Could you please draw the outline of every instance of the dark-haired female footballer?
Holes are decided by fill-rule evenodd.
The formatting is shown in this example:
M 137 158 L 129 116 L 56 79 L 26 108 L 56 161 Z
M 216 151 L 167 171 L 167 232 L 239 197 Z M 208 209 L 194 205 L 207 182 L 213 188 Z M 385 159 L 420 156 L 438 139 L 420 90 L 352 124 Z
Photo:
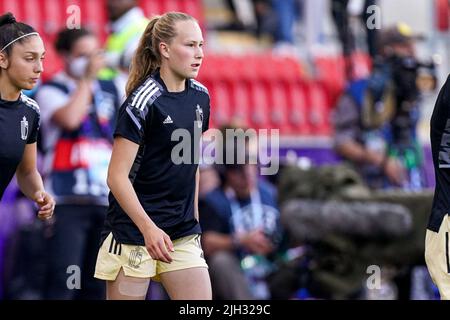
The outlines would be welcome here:
M 36 102 L 23 94 L 21 90 L 30 90 L 35 86 L 43 70 L 42 60 L 45 53 L 44 45 L 40 36 L 31 26 L 16 21 L 11 12 L 0 16 L 0 200 L 5 190 L 15 174 L 21 191 L 39 205 L 38 218 L 47 219 L 52 216 L 55 204 L 54 200 L 44 189 L 42 179 L 36 168 L 37 150 L 37 139 L 40 119 L 39 108 Z

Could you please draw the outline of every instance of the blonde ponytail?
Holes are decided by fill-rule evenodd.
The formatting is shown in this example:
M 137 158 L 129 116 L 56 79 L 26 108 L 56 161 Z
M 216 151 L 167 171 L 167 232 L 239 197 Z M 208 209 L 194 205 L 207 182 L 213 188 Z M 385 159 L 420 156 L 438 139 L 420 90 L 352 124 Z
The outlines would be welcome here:
M 129 78 L 126 85 L 126 93 L 128 97 L 136 87 L 145 79 L 157 70 L 161 64 L 161 56 L 159 50 L 159 43 L 164 42 L 169 43 L 176 36 L 175 23 L 179 21 L 195 20 L 193 17 L 187 14 L 178 12 L 168 12 L 161 16 L 154 16 L 148 24 L 141 38 L 138 46 L 132 60 Z
M 141 38 L 138 46 L 132 60 L 131 65 L 129 77 L 126 86 L 126 93 L 128 97 L 131 93 L 138 85 L 141 82 L 149 75 L 153 73 L 158 67 L 160 63 L 158 60 L 158 57 L 153 50 L 154 50 L 152 43 L 154 26 L 160 18 L 160 16 L 156 16 L 151 19 L 146 28 Z

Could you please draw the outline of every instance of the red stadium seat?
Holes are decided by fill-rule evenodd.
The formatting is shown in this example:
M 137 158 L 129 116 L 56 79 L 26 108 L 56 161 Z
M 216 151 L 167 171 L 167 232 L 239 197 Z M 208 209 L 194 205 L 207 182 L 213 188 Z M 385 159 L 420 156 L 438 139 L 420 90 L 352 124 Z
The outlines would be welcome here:
M 200 0 L 184 0 L 183 2 L 182 0 L 182 5 L 181 10 L 189 14 L 198 20 L 200 25 L 203 29 L 205 26 L 205 22 L 203 8 L 203 2 Z
M 239 59 L 231 55 L 213 55 L 206 58 L 207 64 L 207 68 L 212 68 L 206 71 L 207 73 L 207 77 L 213 81 L 224 81 L 231 82 L 239 80 L 237 69 L 235 69 L 239 67 Z M 206 69 L 204 65 L 201 69 Z
M 102 43 L 106 40 L 107 32 L 106 27 L 108 23 L 105 1 L 101 1 L 83 0 L 82 13 L 82 25 L 88 28 L 92 31 L 99 37 L 100 43 Z
M 66 11 L 69 6 L 74 5 L 78 6 L 80 9 L 81 11 L 82 7 L 82 3 L 81 0 L 64 0 L 60 2 L 62 2 L 62 6 L 65 17 L 67 15 Z
M 163 12 L 178 11 L 182 11 L 181 4 L 182 1 L 180 0 L 159 0 L 160 3 L 163 9 Z
M 273 81 L 269 84 L 268 88 L 270 99 L 270 116 L 271 128 L 279 129 L 281 134 L 286 134 L 290 133 L 291 129 L 289 123 L 288 116 L 288 98 L 286 94 L 285 85 L 278 81 Z
M 221 76 L 225 81 L 229 81 L 231 82 L 239 80 L 239 68 L 241 67 L 242 59 L 239 58 L 232 55 L 226 55 L 222 56 L 218 56 L 216 62 L 217 74 Z
M 308 93 L 309 116 L 309 120 L 313 135 L 325 136 L 329 136 L 331 134 L 330 119 L 330 109 L 327 98 L 326 94 L 325 87 L 318 82 L 315 81 L 308 84 L 308 88 L 307 95 Z
M 270 54 L 260 55 L 259 63 L 259 67 L 262 69 L 259 72 L 261 78 L 267 81 L 277 80 L 280 81 L 285 81 L 287 82 L 299 80 L 302 75 L 301 66 L 298 60 L 292 58 Z
M 202 61 L 202 63 L 198 76 L 197 80 L 198 80 L 201 82 L 210 82 L 211 78 L 212 80 L 211 71 L 211 67 L 210 69 L 211 61 L 211 57 L 209 54 L 205 53 L 205 55 Z
M 30 25 L 37 30 L 42 30 L 44 25 L 43 19 L 44 17 L 42 13 L 42 9 L 38 0 L 27 0 L 26 2 L 22 2 L 23 23 L 24 22 Z
M 290 82 L 287 87 L 289 106 L 289 122 L 292 129 L 292 133 L 303 135 L 309 135 L 311 132 L 310 124 L 308 118 L 307 99 L 304 86 L 299 82 Z
M 275 63 L 279 68 L 280 75 L 281 79 L 288 82 L 292 82 L 299 81 L 304 75 L 300 61 L 291 57 L 275 57 Z
M 236 65 L 237 68 L 235 73 L 235 77 L 250 82 L 256 81 L 260 79 L 258 75 L 258 71 L 257 71 L 260 67 L 257 61 L 254 56 L 255 55 L 245 55 L 238 60 L 240 60 Z
M 243 82 L 239 82 L 235 81 L 230 84 L 231 89 L 232 105 L 232 113 L 231 122 L 240 124 L 241 126 L 248 127 L 250 124 L 251 110 L 251 106 L 250 99 L 248 91 L 248 86 Z
M 211 118 L 213 116 L 212 114 L 215 110 L 215 106 L 213 106 L 212 96 L 211 98 L 213 88 L 211 87 L 213 86 L 211 82 L 202 80 L 204 81 L 200 81 L 208 90 L 210 97 L 211 101 L 210 102 L 211 112 L 210 110 L 211 115 L 210 119 L 209 120 L 209 127 L 211 128 L 215 127 L 214 119 Z M 195 79 L 198 80 L 200 79 Z M 214 111 L 213 110 L 214 107 Z
M 276 76 L 278 73 L 278 69 L 274 62 L 272 58 L 272 54 L 270 53 L 266 53 L 268 54 L 262 54 L 256 55 L 252 57 L 253 60 L 256 64 L 255 68 L 255 72 L 257 75 L 259 80 L 263 81 L 268 82 L 272 81 Z
M 10 12 L 15 15 L 16 20 L 21 21 L 23 21 L 24 17 L 22 9 L 23 9 L 23 2 L 20 2 L 16 0 L 4 0 L 0 1 L 0 12 L 7 13 L 5 12 Z
M 140 0 L 139 3 L 140 7 L 145 11 L 146 16 L 150 17 L 157 14 L 162 14 L 169 11 L 179 11 L 187 13 L 191 15 L 199 21 L 200 26 L 204 29 L 205 24 L 203 10 L 203 2 L 200 0 Z
M 345 86 L 346 81 L 345 68 L 344 58 L 341 56 L 336 56 L 334 57 L 319 57 L 315 59 L 316 73 L 316 79 L 320 81 L 324 84 L 329 95 L 331 101 L 333 105 L 336 100 L 341 93 Z
M 150 18 L 154 15 L 157 15 L 163 13 L 164 9 L 161 2 L 160 1 L 152 0 L 141 0 L 139 1 L 139 5 L 143 10 L 145 15 Z
M 220 81 L 233 81 L 233 70 L 228 70 L 230 65 L 234 63 L 233 56 L 223 56 L 211 54 L 206 54 L 203 60 L 199 75 L 199 81 L 209 81 L 213 82 Z
M 211 100 L 211 117 L 210 119 L 211 123 L 210 127 L 218 127 L 225 124 L 229 122 L 231 118 L 231 106 L 232 102 L 230 98 L 230 94 L 229 89 L 225 83 L 221 82 L 216 82 L 209 85 L 209 89 Z
M 41 0 L 41 6 L 43 11 L 43 15 L 44 23 L 42 31 L 46 35 L 47 39 L 53 39 L 57 33 L 65 24 L 67 18 L 66 7 L 61 1 L 57 0 Z
M 344 89 L 347 80 L 347 76 L 345 72 L 345 64 L 351 66 L 351 74 L 347 75 L 353 79 L 359 79 L 367 77 L 370 73 L 372 66 L 372 62 L 370 57 L 368 54 L 360 52 L 354 52 L 350 57 L 345 58 L 341 55 L 336 56 L 318 57 L 315 59 L 316 73 L 316 79 L 320 81 L 325 85 L 330 101 L 331 105 L 334 105 Z
M 269 106 L 269 102 L 267 94 L 267 90 L 261 82 L 251 82 L 250 85 L 250 94 L 252 110 L 250 122 L 251 126 L 256 129 L 267 129 L 270 127 Z
M 435 24 L 438 30 L 442 32 L 445 32 L 449 30 L 450 5 L 449 4 L 448 0 L 436 0 L 435 3 L 435 11 L 434 13 L 436 21 Z

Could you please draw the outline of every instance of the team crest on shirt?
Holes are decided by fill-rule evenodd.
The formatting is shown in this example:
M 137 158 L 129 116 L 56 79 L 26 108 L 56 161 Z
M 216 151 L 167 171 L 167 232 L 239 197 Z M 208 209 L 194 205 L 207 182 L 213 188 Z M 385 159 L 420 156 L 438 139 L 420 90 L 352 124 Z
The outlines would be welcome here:
M 21 122 L 21 139 L 23 140 L 27 140 L 29 129 L 29 125 L 27 120 L 25 116 L 24 116 Z
M 198 128 L 202 128 L 203 120 L 203 112 L 202 107 L 198 104 L 197 103 L 196 110 L 196 120 Z

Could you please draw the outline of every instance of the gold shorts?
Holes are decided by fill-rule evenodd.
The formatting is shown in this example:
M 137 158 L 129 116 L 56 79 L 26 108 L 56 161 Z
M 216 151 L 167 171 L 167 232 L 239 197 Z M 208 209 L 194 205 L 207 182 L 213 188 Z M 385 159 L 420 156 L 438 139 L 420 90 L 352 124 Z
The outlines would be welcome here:
M 428 230 L 426 231 L 425 250 L 425 258 L 426 264 L 432 279 L 438 288 L 442 299 L 445 300 L 450 300 L 450 252 L 449 254 L 450 246 L 450 220 L 448 215 L 446 215 L 442 222 L 438 233 Z
M 173 241 L 175 251 L 170 253 L 173 260 L 170 264 L 157 260 L 152 259 L 145 246 L 120 244 L 114 238 L 111 232 L 103 243 L 99 250 L 94 277 L 99 279 L 112 281 L 115 280 L 121 268 L 123 268 L 124 274 L 128 276 L 140 278 L 150 278 L 156 281 L 160 281 L 159 275 L 166 272 L 197 267 L 203 267 L 208 268 L 203 253 L 200 242 L 200 234 L 195 234 L 180 238 Z

